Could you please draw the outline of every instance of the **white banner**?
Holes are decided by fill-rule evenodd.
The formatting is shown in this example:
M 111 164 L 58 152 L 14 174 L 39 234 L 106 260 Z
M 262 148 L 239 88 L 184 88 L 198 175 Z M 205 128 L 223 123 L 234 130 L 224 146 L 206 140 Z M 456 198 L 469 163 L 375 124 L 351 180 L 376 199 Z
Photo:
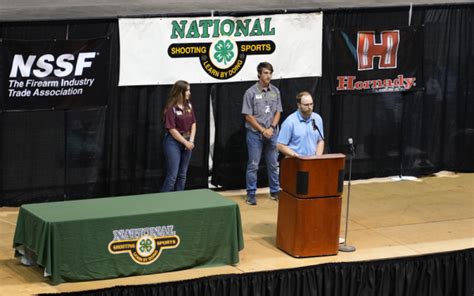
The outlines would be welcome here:
M 257 80 L 257 64 L 263 61 L 270 62 L 274 68 L 273 79 L 321 76 L 322 38 L 322 13 L 271 15 L 245 17 L 153 18 L 133 18 L 119 19 L 120 45 L 120 73 L 119 86 L 172 84 L 177 80 L 185 80 L 191 83 L 212 83 Z

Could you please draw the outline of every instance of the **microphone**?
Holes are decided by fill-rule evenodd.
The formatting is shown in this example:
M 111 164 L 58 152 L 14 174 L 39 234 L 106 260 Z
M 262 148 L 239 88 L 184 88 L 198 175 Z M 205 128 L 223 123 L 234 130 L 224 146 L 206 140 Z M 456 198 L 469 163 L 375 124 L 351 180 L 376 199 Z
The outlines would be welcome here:
M 324 138 L 316 123 L 315 119 L 312 119 L 313 130 L 317 130 L 322 140 L 324 141 Z
M 353 143 L 353 139 L 352 138 L 348 138 L 349 152 L 350 155 L 354 156 L 355 154 L 355 148 Z

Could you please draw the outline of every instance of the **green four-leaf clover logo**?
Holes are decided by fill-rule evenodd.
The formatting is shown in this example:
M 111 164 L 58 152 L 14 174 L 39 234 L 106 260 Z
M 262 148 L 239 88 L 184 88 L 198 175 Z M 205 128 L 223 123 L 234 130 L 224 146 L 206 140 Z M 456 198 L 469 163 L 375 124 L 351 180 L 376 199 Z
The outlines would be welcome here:
M 147 240 L 142 240 L 140 243 L 140 251 L 143 252 L 150 252 L 152 248 L 152 241 L 149 239 L 145 239 Z
M 221 40 L 219 41 L 218 41 L 214 48 L 215 50 L 214 57 L 217 61 L 221 63 L 224 62 L 225 65 L 227 65 L 227 62 L 231 61 L 234 56 L 234 52 L 232 51 L 234 47 L 234 45 L 228 40 L 225 41 Z

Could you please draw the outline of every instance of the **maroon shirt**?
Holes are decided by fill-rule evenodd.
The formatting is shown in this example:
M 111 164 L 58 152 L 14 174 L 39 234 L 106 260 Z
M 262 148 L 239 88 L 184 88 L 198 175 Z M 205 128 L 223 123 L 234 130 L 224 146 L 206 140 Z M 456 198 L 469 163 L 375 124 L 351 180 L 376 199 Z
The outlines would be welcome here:
M 188 103 L 190 108 L 186 111 L 177 106 L 171 107 L 166 111 L 165 116 L 165 129 L 175 129 L 179 132 L 183 134 L 191 131 L 192 124 L 196 122 L 195 115 L 190 102 Z

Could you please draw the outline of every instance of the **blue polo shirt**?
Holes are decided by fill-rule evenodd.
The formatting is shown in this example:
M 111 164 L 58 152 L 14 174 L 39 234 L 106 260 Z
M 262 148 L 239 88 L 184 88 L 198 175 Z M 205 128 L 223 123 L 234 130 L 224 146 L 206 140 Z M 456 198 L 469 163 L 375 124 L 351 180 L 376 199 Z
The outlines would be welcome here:
M 287 146 L 300 155 L 305 156 L 315 155 L 317 143 L 322 139 L 317 129 L 314 128 L 313 120 L 324 138 L 323 124 L 322 117 L 318 114 L 313 112 L 310 117 L 306 121 L 298 110 L 287 117 L 282 124 L 278 139 L 278 143 L 282 144 Z

